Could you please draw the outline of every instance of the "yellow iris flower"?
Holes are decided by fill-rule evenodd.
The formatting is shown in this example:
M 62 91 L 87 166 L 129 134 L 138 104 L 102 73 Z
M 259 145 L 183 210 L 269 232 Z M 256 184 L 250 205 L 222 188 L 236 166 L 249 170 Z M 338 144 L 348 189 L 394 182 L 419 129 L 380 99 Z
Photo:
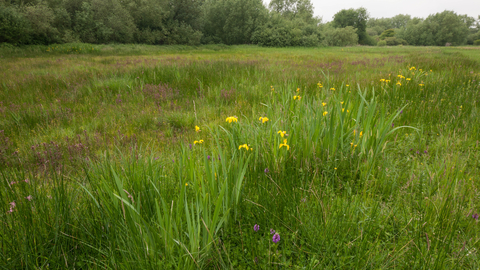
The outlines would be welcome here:
M 240 150 L 240 149 L 244 148 L 248 151 L 249 150 L 254 150 L 247 145 L 248 144 L 242 144 L 244 145 L 240 145 L 238 149 Z
M 199 144 L 201 144 L 205 141 L 201 140 L 198 140 L 200 141 L 194 141 L 194 145 Z
M 260 117 L 259 120 L 263 123 L 267 122 L 268 121 L 270 120 L 266 117 Z
M 200 132 L 201 131 L 199 127 L 197 126 L 195 126 L 195 130 L 196 132 Z
M 230 123 L 234 122 L 238 122 L 238 121 L 237 117 L 233 116 L 229 117 L 227 117 L 226 120 L 226 122 Z
M 277 134 L 280 134 L 282 138 L 286 135 L 286 131 L 278 131 Z
M 285 142 L 279 145 L 279 149 L 283 147 L 283 146 L 287 147 L 287 150 L 289 150 L 289 145 L 287 143 L 287 139 L 286 139 L 283 141 Z

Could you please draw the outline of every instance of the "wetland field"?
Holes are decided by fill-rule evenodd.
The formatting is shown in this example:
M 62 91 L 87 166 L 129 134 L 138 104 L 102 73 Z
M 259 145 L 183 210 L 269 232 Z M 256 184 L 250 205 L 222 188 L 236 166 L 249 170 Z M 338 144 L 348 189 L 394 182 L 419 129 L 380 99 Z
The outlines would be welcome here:
M 372 47 L 272 48 L 213 45 L 197 46 L 95 45 L 78 43 L 48 46 L 0 47 L 0 269 L 478 269 L 480 265 L 480 47 Z

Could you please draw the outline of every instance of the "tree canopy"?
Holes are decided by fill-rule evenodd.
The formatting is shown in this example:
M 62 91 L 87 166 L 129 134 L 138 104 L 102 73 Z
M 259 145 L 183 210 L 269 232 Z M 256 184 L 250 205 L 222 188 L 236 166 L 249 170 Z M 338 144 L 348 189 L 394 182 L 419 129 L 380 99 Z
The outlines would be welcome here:
M 430 45 L 443 46 L 448 43 L 454 45 L 471 44 L 480 39 L 480 16 L 475 18 L 449 11 L 433 14 L 424 19 L 402 14 L 389 18 L 370 18 L 366 8 L 344 9 L 336 13 L 332 22 L 323 24 L 321 19 L 314 16 L 314 9 L 310 0 L 271 0 L 267 8 L 261 0 L 0 0 L 0 43 L 8 43 L 16 45 L 65 43 L 69 42 L 108 43 L 181 44 L 193 45 L 217 43 L 228 44 L 257 44 L 265 46 L 321 46 L 374 45 L 381 40 L 387 41 L 387 45 L 395 44 Z

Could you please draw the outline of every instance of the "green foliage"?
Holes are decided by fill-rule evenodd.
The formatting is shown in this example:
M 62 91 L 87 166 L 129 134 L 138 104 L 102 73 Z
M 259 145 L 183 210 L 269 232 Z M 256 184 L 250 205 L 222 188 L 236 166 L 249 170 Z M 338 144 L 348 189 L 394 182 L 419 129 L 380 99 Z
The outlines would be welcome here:
M 278 14 L 273 13 L 265 24 L 257 28 L 257 30 L 253 33 L 252 38 L 253 43 L 263 46 L 275 47 L 298 46 L 304 46 L 308 47 L 313 46 L 318 46 L 320 41 L 321 36 L 319 27 L 313 24 L 308 24 L 304 20 L 298 19 L 290 20 Z
M 206 2 L 204 7 L 205 11 L 205 16 L 203 32 L 204 32 L 204 43 L 242 44 L 250 44 L 252 41 L 252 36 L 255 30 L 264 24 L 267 17 L 267 11 L 261 0 L 214 0 Z
M 378 46 L 382 47 L 387 45 L 387 41 L 383 40 L 381 40 L 377 43 L 377 47 Z
M 344 28 L 348 26 L 355 28 L 358 36 L 358 40 L 359 44 L 364 45 L 369 45 L 369 41 L 366 36 L 368 36 L 366 31 L 367 25 L 367 21 L 369 16 L 365 8 L 360 8 L 358 9 L 344 9 L 340 11 L 334 15 L 333 26 L 337 28 Z
M 0 43 L 7 42 L 15 45 L 26 44 L 31 40 L 30 35 L 30 25 L 28 20 L 20 12 L 15 6 L 5 6 L 0 3 Z
M 473 43 L 473 45 L 480 45 L 480 38 L 479 40 L 475 40 Z
M 327 46 L 352 46 L 357 44 L 358 42 L 358 37 L 357 33 L 353 27 L 352 26 L 348 26 L 344 28 L 334 28 L 328 27 L 324 29 L 324 37 L 323 44 Z
M 478 33 L 471 34 L 467 36 L 467 44 L 471 45 L 474 44 L 474 41 L 480 39 L 480 31 L 476 32 Z
M 40 4 L 35 5 L 26 7 L 24 13 L 25 18 L 30 22 L 30 27 L 32 42 L 38 44 L 48 44 L 61 42 L 61 40 L 57 28 L 53 27 L 53 23 L 55 22 L 55 15 L 53 10 L 41 2 Z
M 408 43 L 404 40 L 400 38 L 392 37 L 388 37 L 384 39 L 384 40 L 388 46 L 404 45 L 408 45 Z
M 381 34 L 379 38 L 382 40 L 384 40 L 386 38 L 390 37 L 394 37 L 395 35 L 395 30 L 393 29 L 388 29 L 386 30 Z
M 465 44 L 467 40 L 468 28 L 464 22 L 462 16 L 458 15 L 452 11 L 445 11 L 443 12 L 428 16 L 425 20 L 411 20 L 408 24 L 406 28 L 398 32 L 397 37 L 404 39 L 411 45 L 436 46 L 443 46 L 448 43 L 455 45 Z
M 300 19 L 308 23 L 314 23 L 317 19 L 313 17 L 313 6 L 310 0 L 272 0 L 269 4 L 269 8 L 274 12 L 281 14 L 284 17 L 290 20 L 296 19 Z

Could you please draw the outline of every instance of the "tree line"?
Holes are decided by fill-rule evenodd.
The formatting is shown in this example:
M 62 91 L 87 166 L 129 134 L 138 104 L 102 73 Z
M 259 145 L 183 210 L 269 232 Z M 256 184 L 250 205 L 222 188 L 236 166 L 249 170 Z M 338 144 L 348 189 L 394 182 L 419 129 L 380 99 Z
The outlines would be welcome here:
M 279 47 L 292 46 L 322 46 L 373 45 L 458 45 L 480 43 L 480 15 L 477 19 L 464 15 L 459 15 L 452 11 L 446 11 L 431 15 L 424 19 L 401 14 L 391 18 L 370 18 L 366 9 L 344 9 L 335 14 L 331 22 L 323 23 L 321 18 L 314 16 L 313 6 L 309 0 L 272 0 L 268 6 L 264 5 L 262 0 L 0 0 L 0 43 L 9 43 L 15 45 L 64 43 L 79 42 L 102 44 L 107 43 L 178 44 L 196 45 L 201 44 L 254 44 Z

